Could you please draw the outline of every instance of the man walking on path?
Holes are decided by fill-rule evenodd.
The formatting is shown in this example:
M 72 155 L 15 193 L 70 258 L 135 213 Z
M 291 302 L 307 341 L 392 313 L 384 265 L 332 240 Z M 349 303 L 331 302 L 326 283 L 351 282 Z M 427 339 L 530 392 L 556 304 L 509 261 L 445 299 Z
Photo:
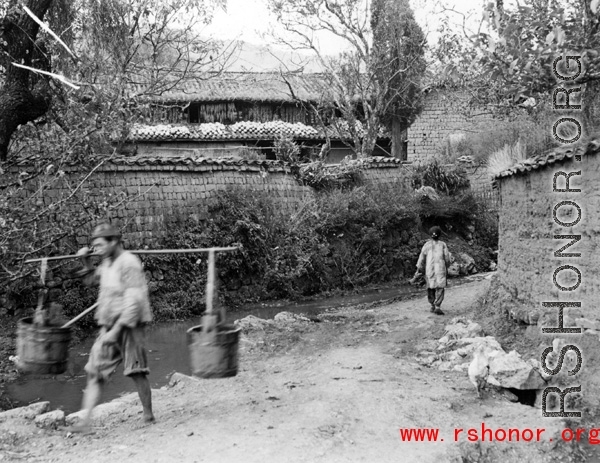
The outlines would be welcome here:
M 155 421 L 152 410 L 151 391 L 147 376 L 149 372 L 145 347 L 145 324 L 152 321 L 147 286 L 141 262 L 137 256 L 123 249 L 120 232 L 107 222 L 96 226 L 92 236 L 92 243 L 95 253 L 102 256 L 102 263 L 94 270 L 89 259 L 90 248 L 83 248 L 77 252 L 82 258 L 88 274 L 83 281 L 87 284 L 99 284 L 98 307 L 94 316 L 100 326 L 100 332 L 91 350 L 88 362 L 85 367 L 88 377 L 88 382 L 84 395 L 82 408 L 86 411 L 82 423 L 72 430 L 88 433 L 93 409 L 99 403 L 104 386 L 121 362 L 124 364 L 124 375 L 132 378 L 136 385 L 143 409 L 143 420 L 148 423 Z
M 444 295 L 446 284 L 447 267 L 451 262 L 451 256 L 445 243 L 439 240 L 441 234 L 441 230 L 438 226 L 434 226 L 430 230 L 431 239 L 425 243 L 421 251 L 417 264 L 417 271 L 425 274 L 428 300 L 431 306 L 431 312 L 440 315 L 444 315 L 444 313 L 440 308 Z

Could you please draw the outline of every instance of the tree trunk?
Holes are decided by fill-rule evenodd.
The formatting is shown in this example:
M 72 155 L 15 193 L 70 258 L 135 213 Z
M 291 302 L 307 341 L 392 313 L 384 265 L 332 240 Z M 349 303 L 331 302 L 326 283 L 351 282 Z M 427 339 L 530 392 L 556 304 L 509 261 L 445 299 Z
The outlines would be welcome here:
M 6 73 L 3 86 L 0 90 L 0 161 L 6 161 L 8 154 L 8 146 L 13 135 L 18 126 L 34 120 L 46 113 L 50 103 L 50 93 L 48 84 L 42 79 L 31 79 L 30 71 L 11 65 L 15 63 L 31 66 L 33 56 L 37 55 L 35 47 L 39 26 L 16 2 L 9 2 L 9 7 L 4 17 L 0 19 L 0 64 L 6 69 Z M 43 19 L 53 0 L 27 0 L 26 5 L 39 19 Z
M 405 151 L 404 143 L 405 139 L 405 127 L 397 116 L 392 121 L 391 137 L 392 145 L 392 156 L 398 159 L 403 160 L 407 160 L 407 154 Z
M 32 121 L 45 114 L 49 108 L 50 100 L 50 94 L 48 85 L 40 83 L 33 92 L 19 85 L 11 85 L 7 82 L 0 91 L 0 161 L 6 161 L 8 153 L 8 146 L 12 136 L 19 125 Z

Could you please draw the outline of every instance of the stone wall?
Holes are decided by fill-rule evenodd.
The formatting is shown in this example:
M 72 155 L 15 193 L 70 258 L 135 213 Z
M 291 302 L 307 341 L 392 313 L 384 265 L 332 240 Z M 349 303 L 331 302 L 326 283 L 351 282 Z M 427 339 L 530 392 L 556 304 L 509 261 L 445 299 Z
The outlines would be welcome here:
M 409 128 L 407 134 L 407 160 L 414 162 L 424 162 L 436 156 L 446 154 L 450 146 L 468 133 L 484 130 L 493 120 L 490 111 L 484 108 L 469 108 L 468 101 L 468 95 L 451 89 L 432 89 L 426 96 L 422 113 Z
M 600 192 L 597 187 L 597 180 L 600 175 L 600 156 L 582 156 L 582 162 L 571 161 L 534 170 L 527 174 L 519 174 L 500 179 L 501 203 L 499 226 L 499 245 L 498 274 L 499 282 L 525 312 L 534 313 L 542 310 L 541 303 L 545 301 L 581 301 L 582 311 L 600 319 L 597 303 L 600 296 L 600 261 L 597 257 L 600 232 Z M 553 221 L 553 207 L 564 199 L 576 202 L 582 210 L 581 222 L 572 227 L 562 227 Z M 563 265 L 573 265 L 581 271 L 582 279 L 580 286 L 573 291 L 560 291 L 553 282 L 553 273 Z M 552 191 L 554 173 L 558 171 L 570 172 L 582 170 L 582 177 L 571 177 L 570 188 L 581 188 L 581 193 L 560 193 Z M 554 253 L 570 241 L 553 238 L 558 234 L 569 235 L 581 235 L 581 240 L 563 252 L 579 252 L 582 258 L 557 258 Z M 562 270 L 556 280 L 565 287 L 573 285 L 577 282 L 575 272 Z M 577 216 L 576 208 L 563 206 L 559 210 L 557 217 L 564 222 L 572 222 Z M 560 180 L 558 188 L 564 188 L 564 180 Z M 553 313 L 557 314 L 557 309 L 552 309 Z

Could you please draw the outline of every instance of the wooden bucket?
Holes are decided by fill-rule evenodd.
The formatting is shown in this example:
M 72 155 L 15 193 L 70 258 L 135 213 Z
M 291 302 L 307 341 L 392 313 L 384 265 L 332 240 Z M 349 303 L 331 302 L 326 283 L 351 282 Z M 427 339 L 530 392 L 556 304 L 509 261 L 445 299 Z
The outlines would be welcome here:
M 232 325 L 219 325 L 216 337 L 214 341 L 210 343 L 206 343 L 202 338 L 202 324 L 189 329 L 187 332 L 192 374 L 197 377 L 204 378 L 219 378 L 236 376 L 238 368 L 238 352 L 239 334 L 242 328 L 237 328 Z
M 32 317 L 22 318 L 18 323 L 17 338 L 17 353 L 18 361 L 17 365 L 18 369 L 24 373 L 47 374 L 60 374 L 65 372 L 67 368 L 68 358 L 68 345 L 71 338 L 71 327 L 63 328 L 56 326 L 34 326 Z

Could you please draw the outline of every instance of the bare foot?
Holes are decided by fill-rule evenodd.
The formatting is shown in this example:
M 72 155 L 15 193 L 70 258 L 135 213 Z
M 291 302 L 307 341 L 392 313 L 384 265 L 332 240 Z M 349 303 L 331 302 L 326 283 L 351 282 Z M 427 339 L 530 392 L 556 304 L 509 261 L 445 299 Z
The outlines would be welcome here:
M 154 423 L 156 422 L 155 418 L 153 414 L 148 415 L 144 414 L 143 418 L 143 422 L 146 423 L 151 424 L 149 423 Z

